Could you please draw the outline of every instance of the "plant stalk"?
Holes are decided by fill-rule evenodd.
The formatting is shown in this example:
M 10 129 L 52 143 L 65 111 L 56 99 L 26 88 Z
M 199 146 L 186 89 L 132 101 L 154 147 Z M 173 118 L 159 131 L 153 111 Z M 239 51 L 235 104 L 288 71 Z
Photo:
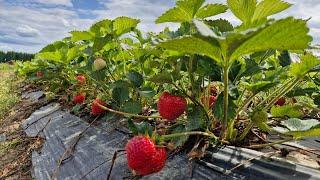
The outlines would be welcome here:
M 272 107 L 270 106 L 274 106 L 273 105 L 279 98 L 283 96 L 287 93 L 299 83 L 301 79 L 300 78 L 296 78 L 292 83 L 293 84 L 291 84 L 276 96 L 273 98 L 265 108 L 266 109 L 268 109 Z
M 244 146 L 244 148 L 255 149 L 260 149 L 266 147 L 275 145 L 280 144 L 291 141 L 296 140 L 294 139 L 284 139 L 286 140 L 282 140 L 278 141 L 265 144 L 261 144 L 248 146 Z
M 212 133 L 203 132 L 199 131 L 192 131 L 190 132 L 185 132 L 172 134 L 166 135 L 164 135 L 160 136 L 164 139 L 169 139 L 182 136 L 197 135 L 201 135 L 213 138 L 216 140 L 219 140 L 220 142 L 219 138 Z M 227 141 L 220 141 L 226 144 L 229 144 L 229 142 Z
M 223 116 L 223 120 L 222 133 L 225 134 L 227 128 L 228 120 L 228 109 L 229 93 L 228 95 L 229 87 L 229 66 L 225 66 L 224 69 L 223 75 L 224 81 L 224 90 L 223 109 L 224 111 Z
M 253 127 L 254 123 L 251 121 L 248 125 L 244 130 L 240 137 L 239 136 L 239 141 L 241 141 L 245 138 L 252 127 Z
M 249 103 L 250 103 L 255 96 L 256 95 L 258 94 L 253 94 L 244 102 L 246 103 L 242 103 L 244 104 L 239 108 L 238 109 L 236 113 L 237 116 Z
M 125 116 L 129 116 L 138 118 L 147 119 L 151 118 L 156 119 L 160 119 L 163 117 L 159 116 L 146 116 L 140 115 L 129 113 L 118 111 L 111 109 L 102 105 L 98 103 L 97 104 L 101 109 L 117 114 Z

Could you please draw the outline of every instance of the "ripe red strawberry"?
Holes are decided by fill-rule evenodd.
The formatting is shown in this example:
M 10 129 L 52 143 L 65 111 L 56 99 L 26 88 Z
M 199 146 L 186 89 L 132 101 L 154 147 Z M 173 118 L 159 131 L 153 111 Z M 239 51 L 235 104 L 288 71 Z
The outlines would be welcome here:
M 217 96 L 217 90 L 216 86 L 212 85 L 211 87 L 210 85 L 210 94 L 213 96 Z
M 182 114 L 183 114 L 186 109 L 187 105 L 187 102 L 183 97 L 171 95 L 167 92 L 164 92 L 160 97 L 157 106 L 158 106 L 158 110 L 161 116 L 166 119 L 171 121 L 176 119 L 177 118 Z
M 143 136 L 139 135 L 141 136 L 136 136 L 131 139 L 127 144 L 125 149 L 126 149 L 128 165 L 130 169 L 134 170 L 137 174 L 142 175 L 146 175 L 158 172 L 164 167 L 166 160 L 167 156 L 166 151 L 164 147 L 156 147 L 156 146 L 153 140 L 147 137 Z
M 80 84 L 84 84 L 86 81 L 86 80 L 85 76 L 81 75 L 78 75 L 76 78 Z
M 44 73 L 42 71 L 38 71 L 36 74 L 38 78 L 39 77 L 40 78 L 44 76 Z
M 76 95 L 73 97 L 73 102 L 76 104 L 82 104 L 85 100 L 85 94 L 84 93 L 80 93 Z
M 282 97 L 278 99 L 275 103 L 275 105 L 282 106 L 285 104 L 286 100 L 284 97 Z
M 92 105 L 91 110 L 92 115 L 96 116 L 105 113 L 103 112 L 107 112 L 103 109 L 101 108 L 100 107 L 98 104 L 105 106 L 107 106 L 107 104 L 105 102 L 98 98 L 97 98 L 93 101 Z
M 214 106 L 215 102 L 216 102 L 217 98 L 216 96 L 210 96 L 209 99 L 209 105 L 210 107 Z M 204 104 L 206 104 L 208 100 L 207 98 L 203 96 L 202 98 L 201 96 L 201 102 Z
M 93 64 L 94 68 L 98 71 L 102 69 L 106 66 L 106 62 L 101 58 L 97 58 L 94 62 Z

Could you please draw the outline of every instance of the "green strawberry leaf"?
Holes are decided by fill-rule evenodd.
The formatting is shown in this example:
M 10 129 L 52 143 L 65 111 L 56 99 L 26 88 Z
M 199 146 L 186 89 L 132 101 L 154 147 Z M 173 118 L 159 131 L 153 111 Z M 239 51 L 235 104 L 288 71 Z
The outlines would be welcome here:
M 314 119 L 304 120 L 299 119 L 295 118 L 292 118 L 285 121 L 283 121 L 280 123 L 291 131 L 305 131 L 311 129 L 311 128 L 316 126 L 320 124 L 320 122 L 319 121 Z
M 175 22 L 189 22 L 193 19 L 200 8 L 205 1 L 206 0 L 180 0 L 176 2 L 176 6 L 170 9 L 164 13 L 159 17 L 156 19 L 156 23 Z M 208 15 L 208 11 L 207 13 L 205 9 L 202 10 L 202 15 Z
M 227 0 L 227 3 L 229 7 L 235 16 L 241 20 L 242 22 L 246 23 L 250 23 L 251 20 L 256 8 L 257 0 Z
M 140 103 L 139 102 L 131 101 L 127 101 L 129 102 L 125 102 L 122 107 L 122 111 L 125 112 L 133 114 L 138 114 L 142 112 L 142 107 Z
M 302 106 L 298 105 L 293 105 L 287 104 L 289 105 L 279 106 L 274 106 L 271 108 L 271 112 L 272 116 L 277 117 L 285 117 L 287 116 L 291 118 L 298 118 L 303 116 L 303 112 L 301 112 L 301 110 Z
M 71 41 L 75 42 L 85 40 L 91 40 L 93 39 L 93 35 L 89 32 L 85 31 L 71 31 L 70 34 L 72 35 L 71 40 Z
M 143 87 L 140 91 L 139 89 L 139 94 L 143 97 L 150 98 L 154 97 L 156 93 L 151 87 Z
M 155 75 L 150 78 L 149 77 L 149 81 L 159 84 L 168 83 L 172 83 L 172 78 L 170 73 L 164 73 L 166 72 Z
M 189 131 L 195 130 L 201 128 L 201 127 L 203 124 L 203 119 L 204 115 L 200 107 L 196 106 L 192 106 L 188 111 L 187 118 L 188 116 L 188 121 L 186 125 L 186 130 Z
M 221 32 L 226 32 L 234 30 L 233 26 L 228 20 L 222 19 L 218 19 L 216 20 L 208 20 L 204 21 L 204 23 L 211 27 L 215 27 L 216 28 Z
M 132 84 L 136 87 L 140 87 L 143 83 L 143 76 L 139 73 L 135 71 L 129 71 L 131 72 L 127 73 L 127 77 Z
M 201 19 L 214 16 L 215 15 L 216 15 L 226 12 L 228 8 L 226 5 L 220 4 L 208 4 L 204 6 L 199 9 L 195 15 L 196 18 L 200 18 Z
M 112 96 L 113 100 L 117 101 L 119 104 L 123 104 L 125 101 L 129 99 L 129 90 L 128 86 L 118 86 L 114 88 L 113 88 L 112 92 Z
M 113 27 L 112 20 L 106 19 L 101 21 L 100 21 L 94 24 L 90 27 L 90 32 L 94 34 L 96 38 L 97 37 L 102 37 L 106 35 L 107 34 L 111 34 L 112 32 Z
M 214 110 L 214 114 L 217 119 L 222 120 L 223 118 L 223 92 L 220 94 L 219 94 L 217 99 L 215 103 Z M 236 111 L 237 107 L 235 103 L 233 101 L 231 96 L 229 94 L 229 101 L 228 106 L 229 104 L 228 111 L 228 115 L 229 119 L 233 119 L 236 115 Z
M 113 20 L 113 31 L 115 31 L 116 35 L 120 36 L 121 35 L 129 32 L 134 30 L 139 22 L 141 21 L 139 20 L 127 17 L 119 17 Z
M 171 50 L 172 50 L 184 53 L 192 54 L 205 55 L 218 62 L 218 63 L 222 61 L 221 58 L 221 53 L 219 47 L 215 44 L 206 40 L 194 37 L 183 37 L 179 39 L 176 39 L 165 42 L 160 43 L 159 46 L 166 49 Z
M 175 137 L 171 139 L 174 144 L 175 149 L 176 148 L 183 145 L 187 140 L 188 140 L 189 136 L 177 136 L 179 137 Z M 186 132 L 186 128 L 185 126 L 180 124 L 181 125 L 178 125 L 173 129 L 172 134 L 177 133 Z
M 256 94 L 262 91 L 265 91 L 277 85 L 278 83 L 279 82 L 263 81 L 259 81 L 261 82 L 257 82 L 253 84 L 248 84 L 246 85 L 246 89 L 247 89 L 253 93 Z
M 307 73 L 313 69 L 315 67 L 320 64 L 320 60 L 316 57 L 310 54 L 306 54 L 308 55 L 303 55 L 301 58 L 301 62 L 297 63 L 295 63 L 291 64 L 289 73 L 293 76 L 298 77 L 302 77 Z
M 320 135 L 320 128 L 315 128 L 317 129 L 312 129 L 305 131 L 294 131 L 286 133 L 287 135 L 291 135 L 296 139 L 308 138 L 313 137 L 319 137 Z
M 294 50 L 303 49 L 307 48 L 312 39 L 312 37 L 307 34 L 309 30 L 304 20 L 299 20 L 289 17 L 289 18 L 278 20 L 273 22 L 256 33 L 250 38 L 244 42 L 238 47 L 235 50 L 232 54 L 230 59 L 233 60 L 243 55 L 249 54 L 260 51 L 265 51 L 269 49 L 284 50 Z
M 320 106 L 320 95 L 318 95 L 314 97 L 314 104 L 318 106 Z
M 255 10 L 252 18 L 252 22 L 254 21 L 258 21 L 272 15 L 283 11 L 291 6 L 292 5 L 288 3 L 281 0 L 262 0 L 257 6 Z
M 278 127 L 274 127 L 273 129 L 278 132 L 284 134 L 293 136 L 296 140 L 297 139 L 312 137 L 316 137 L 320 136 L 320 129 L 319 127 L 320 123 L 319 121 L 314 119 L 304 120 L 299 119 L 295 118 L 292 118 L 285 121 L 282 121 L 281 124 L 287 128 Z

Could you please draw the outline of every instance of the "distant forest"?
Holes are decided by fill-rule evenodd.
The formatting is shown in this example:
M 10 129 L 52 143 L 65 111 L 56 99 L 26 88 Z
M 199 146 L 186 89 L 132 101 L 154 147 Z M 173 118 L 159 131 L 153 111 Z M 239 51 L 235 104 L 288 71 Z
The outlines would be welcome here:
M 6 52 L 0 51 L 0 63 L 9 61 L 14 60 L 22 60 L 20 61 L 31 60 L 33 57 L 34 59 L 34 54 L 25 53 L 19 52 L 10 51 Z

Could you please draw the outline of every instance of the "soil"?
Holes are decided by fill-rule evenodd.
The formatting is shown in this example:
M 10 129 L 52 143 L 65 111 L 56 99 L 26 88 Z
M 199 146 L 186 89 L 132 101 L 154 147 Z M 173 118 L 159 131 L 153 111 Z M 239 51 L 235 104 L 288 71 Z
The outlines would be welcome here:
M 48 103 L 44 97 L 38 101 L 22 100 L 13 107 L 4 117 L 0 122 L 0 163 L 0 179 L 17 179 L 21 180 L 26 179 L 32 179 L 31 173 L 31 157 L 32 151 L 37 150 L 42 146 L 43 139 L 40 137 L 31 138 L 26 136 L 25 132 L 22 130 L 21 125 L 23 121 L 27 118 L 37 109 Z M 31 86 L 24 86 L 18 91 L 23 92 L 31 92 L 37 90 Z

